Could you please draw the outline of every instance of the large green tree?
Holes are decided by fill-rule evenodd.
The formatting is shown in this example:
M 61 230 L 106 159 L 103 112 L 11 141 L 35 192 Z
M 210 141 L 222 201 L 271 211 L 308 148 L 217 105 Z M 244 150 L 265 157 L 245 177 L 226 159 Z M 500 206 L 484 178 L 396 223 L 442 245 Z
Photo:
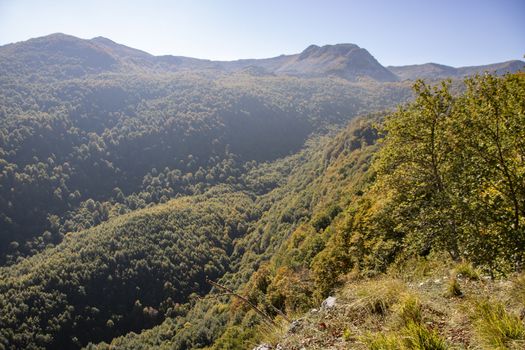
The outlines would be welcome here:
M 503 271 L 517 264 L 523 264 L 525 205 L 525 146 L 525 77 L 519 73 L 499 78 L 488 74 L 467 79 L 464 93 L 454 97 L 449 90 L 450 83 L 445 82 L 438 86 L 430 86 L 421 81 L 415 84 L 416 100 L 387 118 L 384 128 L 386 135 L 382 149 L 379 153 L 375 164 L 379 175 L 377 185 L 392 201 L 390 217 L 396 222 L 395 229 L 404 235 L 407 248 L 412 248 L 418 253 L 428 252 L 432 249 L 445 249 L 456 259 L 464 257 L 495 270 Z

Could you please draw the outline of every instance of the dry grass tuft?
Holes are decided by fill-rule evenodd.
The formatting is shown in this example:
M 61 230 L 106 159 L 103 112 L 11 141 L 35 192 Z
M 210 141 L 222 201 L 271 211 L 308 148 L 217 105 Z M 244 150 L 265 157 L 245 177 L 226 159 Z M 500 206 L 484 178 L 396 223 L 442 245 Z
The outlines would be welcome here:
M 459 297 L 463 296 L 463 291 L 462 293 L 461 288 L 458 280 L 455 276 L 448 280 L 447 289 L 445 295 L 448 297 Z
M 472 280 L 479 280 L 480 278 L 480 274 L 476 268 L 470 263 L 466 262 L 462 262 L 457 265 L 454 269 L 455 275 L 458 276 Z
M 431 330 L 424 325 L 412 322 L 408 324 L 402 329 L 399 332 L 386 334 L 382 333 L 370 334 L 363 338 L 364 342 L 370 350 L 445 350 L 448 348 L 446 342 L 435 330 Z
M 412 323 L 420 324 L 423 320 L 422 307 L 421 301 L 417 297 L 412 294 L 403 295 L 399 304 L 395 306 L 396 312 L 401 324 L 405 326 Z
M 400 300 L 401 296 L 405 294 L 407 287 L 402 281 L 395 279 L 375 279 L 358 285 L 353 291 L 355 300 L 351 305 L 355 308 L 362 309 L 368 312 L 382 315 L 386 315 L 390 310 L 392 306 Z
M 508 313 L 502 303 L 498 302 L 492 302 L 488 300 L 482 300 L 475 304 L 473 315 L 476 332 L 482 344 L 491 349 L 521 349 L 525 348 L 525 328 L 523 323 L 518 316 Z

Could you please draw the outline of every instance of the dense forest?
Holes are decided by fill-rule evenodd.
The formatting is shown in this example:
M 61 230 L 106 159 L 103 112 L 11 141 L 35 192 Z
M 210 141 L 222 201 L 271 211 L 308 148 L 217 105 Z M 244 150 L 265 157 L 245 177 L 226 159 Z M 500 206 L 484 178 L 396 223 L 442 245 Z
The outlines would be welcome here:
M 424 82 L 343 78 L 350 73 L 310 77 L 267 71 L 285 58 L 294 63 L 300 56 L 264 60 L 264 70 L 254 62 L 216 63 L 173 57 L 157 57 L 99 38 L 87 41 L 60 35 L 0 47 L 0 349 L 151 349 L 248 349 L 267 339 L 281 323 L 301 316 L 344 287 L 348 281 L 373 280 L 414 261 L 446 261 L 471 267 L 489 279 L 505 279 L 522 272 L 525 260 L 525 75 L 520 72 L 498 76 L 485 73 L 462 80 Z M 362 49 L 348 46 L 307 48 L 309 58 Z M 370 334 L 365 337 L 346 336 L 359 348 L 375 348 Z M 525 341 L 522 319 L 507 341 Z M 247 303 L 209 282 L 217 282 L 247 298 Z M 426 332 L 421 323 L 404 325 L 402 331 Z M 447 347 L 460 347 L 466 344 L 454 339 L 445 341 Z M 394 345 L 375 349 L 418 349 Z M 294 70 L 312 68 L 303 64 Z
M 260 219 L 261 223 L 292 221 L 292 227 L 279 225 L 266 226 L 261 232 L 271 232 L 276 243 L 266 246 L 268 258 L 245 257 L 238 270 L 223 277 L 222 283 L 235 287 L 255 305 L 275 320 L 282 320 L 281 313 L 293 317 L 314 307 L 343 284 L 348 273 L 358 279 L 374 277 L 407 263 L 417 264 L 413 258 L 471 262 L 479 273 L 463 267 L 475 279 L 478 273 L 501 278 L 522 270 L 525 257 L 523 226 L 525 215 L 522 209 L 525 192 L 522 188 L 525 166 L 522 145 L 525 135 L 525 75 L 517 74 L 498 78 L 489 75 L 466 80 L 464 94 L 451 96 L 447 82 L 433 87 L 420 82 L 415 85 L 416 101 L 391 114 L 370 116 L 358 119 L 336 137 L 313 146 L 309 158 L 290 177 L 282 188 L 288 192 Z M 212 345 L 213 349 L 248 348 L 269 337 L 267 321 L 236 298 L 221 297 L 221 290 L 213 289 L 217 297 L 197 302 L 186 316 L 166 319 L 161 325 L 138 335 L 132 333 L 112 341 L 111 348 L 200 348 Z M 505 312 L 501 305 L 482 301 L 485 312 L 495 312 L 489 318 L 489 333 L 501 333 L 501 343 L 481 340 L 481 348 L 518 348 L 525 339 L 523 320 Z M 466 344 L 452 343 L 436 347 L 415 344 L 406 347 L 384 344 L 374 348 L 374 340 L 369 342 L 371 349 L 442 349 Z M 523 278 L 516 289 L 519 302 L 514 308 L 523 310 Z M 425 327 L 414 329 L 421 336 L 429 331 Z M 94 348 L 108 349 L 107 343 Z M 508 324 L 496 323 L 500 317 Z M 278 195 L 275 189 L 267 198 Z M 379 285 L 378 289 L 396 287 Z M 269 332 L 279 332 L 274 325 Z
M 357 85 L 328 79 L 306 81 L 290 78 L 255 78 L 243 75 L 213 80 L 197 75 L 180 75 L 154 77 L 140 75 L 100 77 L 27 87 L 5 83 L 1 90 L 1 116 L 0 151 L 1 163 L 0 194 L 1 260 L 16 261 L 16 256 L 31 254 L 45 245 L 59 243 L 63 234 L 96 224 L 114 215 L 164 201 L 179 194 L 189 194 L 218 183 L 235 183 L 247 162 L 272 160 L 298 150 L 310 134 L 334 124 L 343 123 L 361 112 L 389 107 L 409 97 L 408 89 L 404 86 Z

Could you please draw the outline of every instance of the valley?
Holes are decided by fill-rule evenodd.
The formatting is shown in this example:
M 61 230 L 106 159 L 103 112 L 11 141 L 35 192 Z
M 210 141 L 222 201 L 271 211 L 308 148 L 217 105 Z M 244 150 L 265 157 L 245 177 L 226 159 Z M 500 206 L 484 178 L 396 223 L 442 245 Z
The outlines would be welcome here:
M 214 61 L 178 56 L 155 56 L 101 37 L 85 40 L 61 33 L 0 46 L 0 349 L 251 349 L 264 342 L 273 348 L 300 349 L 308 338 L 314 348 L 402 349 L 481 348 L 518 348 L 525 342 L 523 265 L 525 261 L 525 119 L 525 62 L 512 61 L 483 66 L 455 68 L 436 64 L 384 68 L 367 50 L 354 44 L 312 45 L 300 53 L 265 59 Z M 448 299 L 457 311 L 465 304 L 486 305 L 471 315 L 465 310 L 460 322 L 482 326 L 440 324 L 437 319 Z M 314 310 L 332 294 L 363 323 L 354 323 L 340 310 L 327 321 L 317 320 Z M 272 320 L 271 324 L 246 304 L 212 286 L 208 278 L 238 292 Z M 421 337 L 410 344 L 395 336 L 396 330 Z M 504 330 L 482 310 L 508 320 Z M 291 336 L 289 319 L 303 324 Z M 447 292 L 447 283 L 454 287 L 455 280 L 462 295 Z M 371 284 L 379 293 L 371 296 L 361 291 Z M 437 344 L 435 348 L 421 345 L 425 336 Z M 390 297 L 389 288 L 398 288 L 403 297 Z M 439 289 L 424 289 L 439 277 Z M 499 287 L 498 283 L 512 285 L 512 293 Z M 417 266 L 418 274 L 407 271 L 407 264 Z M 466 334 L 451 337 L 457 329 Z

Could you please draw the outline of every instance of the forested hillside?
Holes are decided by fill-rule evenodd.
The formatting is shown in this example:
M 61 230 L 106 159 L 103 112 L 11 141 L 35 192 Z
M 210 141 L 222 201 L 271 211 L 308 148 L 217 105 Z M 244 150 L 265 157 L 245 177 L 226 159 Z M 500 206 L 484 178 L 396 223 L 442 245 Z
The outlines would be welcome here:
M 267 59 L 218 62 L 171 56 L 156 56 L 100 38 L 86 40 L 58 34 L 0 47 L 0 349 L 31 349 L 250 349 L 263 341 L 275 346 L 287 338 L 293 319 L 313 320 L 319 338 L 336 340 L 342 347 L 380 349 L 431 349 L 403 340 L 417 335 L 434 339 L 440 348 L 489 348 L 488 343 L 519 347 L 525 340 L 525 328 L 518 314 L 524 310 L 522 281 L 511 296 L 499 291 L 497 304 L 487 292 L 510 279 L 519 281 L 525 261 L 525 76 L 520 72 L 501 76 L 486 74 L 462 81 L 402 82 L 364 50 L 353 44 L 308 47 L 303 53 Z M 396 324 L 404 298 L 365 302 L 360 287 L 407 292 L 422 280 L 406 278 L 403 283 L 391 282 L 412 265 L 425 270 L 425 279 L 452 267 L 489 284 L 473 300 L 487 312 L 464 317 L 460 328 L 450 324 L 431 325 L 416 313 L 440 308 L 415 302 L 411 316 Z M 363 323 L 336 326 L 315 318 L 309 311 L 335 292 L 344 295 Z M 484 329 L 501 329 L 496 343 L 487 342 L 472 325 L 491 319 L 508 317 L 507 328 L 494 322 Z M 462 281 L 451 275 L 451 292 L 439 296 L 461 310 Z M 297 331 L 289 347 L 298 350 L 310 335 Z M 249 304 L 212 283 L 217 282 L 249 300 Z M 440 293 L 419 285 L 418 293 Z M 468 284 L 466 301 L 477 287 Z M 418 68 L 398 71 L 417 76 Z M 339 321 L 348 315 L 331 315 Z
M 66 232 L 86 228 L 121 213 L 164 201 L 179 194 L 190 194 L 217 183 L 235 183 L 242 172 L 245 162 L 272 160 L 298 150 L 312 132 L 319 132 L 330 125 L 344 123 L 359 113 L 391 107 L 410 96 L 408 84 L 355 84 L 333 78 L 311 79 L 307 80 L 285 77 L 255 76 L 243 71 L 230 76 L 220 73 L 142 73 L 136 62 L 125 71 L 108 72 L 100 60 L 86 54 L 86 50 L 102 50 L 88 42 L 70 37 L 54 36 L 0 48 L 7 61 L 0 62 L 0 69 L 7 73 L 0 78 L 0 156 L 1 160 L 0 197 L 0 261 L 14 262 L 18 256 L 31 254 L 48 245 L 58 243 Z M 72 66 L 70 73 L 65 67 L 72 64 L 99 69 L 78 75 Z M 9 68 L 15 63 L 22 65 L 24 69 Z M 124 54 L 138 54 L 119 51 L 121 63 Z M 65 73 L 57 80 L 56 69 Z M 26 80 L 33 75 L 33 83 Z
M 446 323 L 439 328 L 430 328 L 421 323 L 420 299 L 406 298 L 403 284 L 395 280 L 400 274 L 409 281 L 423 281 L 420 286 L 434 278 L 432 273 L 446 274 L 446 266 L 457 266 L 443 293 L 433 287 L 432 292 L 444 298 L 441 302 L 464 295 L 455 273 L 465 284 L 482 276 L 504 278 L 522 270 L 525 248 L 523 231 L 522 190 L 524 165 L 521 144 L 524 136 L 525 78 L 520 74 L 501 79 L 488 76 L 466 81 L 466 93 L 452 97 L 446 84 L 434 88 L 419 82 L 415 88 L 418 96 L 415 102 L 384 119 L 379 117 L 359 119 L 332 141 L 314 147 L 319 152 L 283 185 L 290 194 L 272 206 L 280 210 L 266 212 L 270 222 L 279 222 L 291 217 L 295 228 L 263 229 L 261 233 L 271 232 L 278 244 L 269 247 L 269 260 L 259 265 L 239 292 L 272 319 L 274 324 L 234 297 L 221 297 L 222 290 L 213 289 L 210 298 L 197 302 L 187 316 L 167 320 L 159 326 L 138 335 L 130 334 L 111 343 L 111 348 L 201 348 L 213 344 L 212 349 L 250 349 L 263 340 L 287 343 L 293 328 L 283 317 L 293 318 L 319 305 L 322 300 L 350 280 L 363 284 L 352 307 L 362 311 L 359 317 L 374 317 L 355 326 L 358 333 L 344 336 L 345 324 L 314 326 L 316 336 L 299 331 L 294 348 L 306 342 L 322 344 L 328 339 L 346 346 L 375 349 L 444 349 L 473 344 L 482 348 L 519 348 L 525 339 L 525 328 L 518 315 L 523 309 L 523 279 L 518 278 L 512 296 L 469 291 L 463 307 L 472 307 L 472 312 L 463 311 L 464 328 L 454 330 L 455 325 Z M 382 338 L 386 320 L 405 316 L 408 328 L 398 328 L 406 336 Z M 246 261 L 237 273 L 225 275 L 221 280 L 225 284 L 236 288 L 243 279 Z M 408 314 L 395 316 L 396 307 L 405 307 Z M 387 273 L 392 277 L 376 280 L 377 276 Z M 346 310 L 329 317 L 344 317 Z M 494 290 L 497 286 L 487 285 L 485 291 Z M 447 307 L 431 304 L 429 313 L 434 308 Z M 449 336 L 459 331 L 466 334 Z M 96 348 L 107 349 L 103 343 Z

